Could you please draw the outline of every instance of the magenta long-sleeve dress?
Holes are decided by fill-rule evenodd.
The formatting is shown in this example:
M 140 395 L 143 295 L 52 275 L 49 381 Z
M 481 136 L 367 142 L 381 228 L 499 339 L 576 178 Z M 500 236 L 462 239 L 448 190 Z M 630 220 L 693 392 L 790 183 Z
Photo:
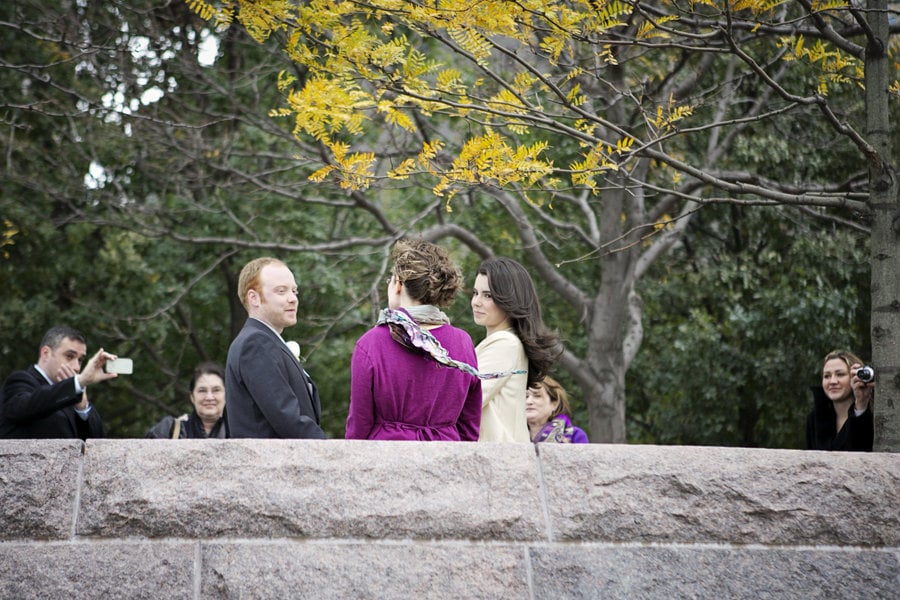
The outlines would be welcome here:
M 351 359 L 351 395 L 345 435 L 347 439 L 477 441 L 479 434 L 482 403 L 481 384 L 478 378 L 454 368 L 440 365 L 429 357 L 408 350 L 391 337 L 388 325 L 379 325 L 368 331 L 358 340 Z M 477 360 L 473 342 L 465 331 L 448 324 L 429 330 L 453 358 L 477 367 Z

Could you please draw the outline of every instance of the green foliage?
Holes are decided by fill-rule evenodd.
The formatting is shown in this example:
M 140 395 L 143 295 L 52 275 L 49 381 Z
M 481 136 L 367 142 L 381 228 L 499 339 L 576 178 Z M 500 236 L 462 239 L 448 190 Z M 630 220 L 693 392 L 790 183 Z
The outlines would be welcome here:
M 750 67 L 730 54 L 733 42 L 792 95 L 818 91 L 822 66 L 829 61 L 828 99 L 842 120 L 860 130 L 863 112 L 848 70 L 820 48 L 750 30 L 744 21 L 726 33 L 718 2 L 679 7 L 663 0 L 652 6 L 613 2 L 370 3 L 211 2 L 159 3 L 142 0 L 131 3 L 7 3 L 0 7 L 0 41 L 4 48 L 0 95 L 3 110 L 0 272 L 5 297 L 0 312 L 0 375 L 30 363 L 43 330 L 62 319 L 89 332 L 91 350 L 102 346 L 135 359 L 137 372 L 91 391 L 114 436 L 138 436 L 162 416 L 187 410 L 187 379 L 199 359 L 223 360 L 230 340 L 246 318 L 233 293 L 237 274 L 246 260 L 271 253 L 292 266 L 301 289 L 301 321 L 284 335 L 297 341 L 322 395 L 325 429 L 334 438 L 344 432 L 352 346 L 381 308 L 386 252 L 394 239 L 452 226 L 473 238 L 443 239 L 471 282 L 484 248 L 534 266 L 541 259 L 586 298 L 582 306 L 561 298 L 553 285 L 536 277 L 547 322 L 559 328 L 570 351 L 586 365 L 609 348 L 591 350 L 591 330 L 606 308 L 597 297 L 606 264 L 633 265 L 655 239 L 635 236 L 678 214 L 684 199 L 758 200 L 768 193 L 822 191 L 823 204 L 863 199 L 861 154 L 822 119 L 819 106 L 773 94 Z M 721 383 L 741 391 L 756 371 L 777 375 L 781 360 L 812 366 L 832 342 L 865 348 L 857 329 L 827 325 L 821 335 L 808 333 L 819 314 L 861 324 L 861 253 L 840 230 L 827 233 L 787 210 L 733 215 L 726 209 L 704 208 L 684 244 L 640 284 L 648 316 L 645 345 L 629 378 L 632 441 L 796 445 L 790 409 L 782 420 L 764 405 L 746 400 L 723 410 L 723 391 L 691 379 L 690 354 L 710 362 Z M 576 423 L 587 428 L 589 398 L 581 397 L 570 373 L 555 373 L 572 395 Z M 473 326 L 466 296 L 461 296 L 450 316 L 478 342 L 484 332 Z M 786 344 L 781 315 L 789 315 L 808 345 Z M 199 63 L 200 42 L 213 37 L 220 45 L 216 63 Z M 860 296 L 829 303 L 827 293 L 852 280 Z M 759 195 L 723 191 L 730 182 L 761 182 Z M 696 408 L 704 409 L 704 438 L 690 430 Z M 817 252 L 841 257 L 838 279 Z M 520 213 L 499 204 L 497 190 L 520 202 Z M 781 50 L 795 55 L 789 69 L 778 69 Z M 780 19 L 757 4 L 760 20 Z M 163 94 L 156 101 L 143 98 L 154 87 Z M 768 345 L 780 359 L 761 359 Z M 802 8 L 784 4 L 786 19 Z
M 202 360 L 224 361 L 236 317 L 228 284 L 236 267 L 227 258 L 236 251 L 227 244 L 179 242 L 175 239 L 232 234 L 239 229 L 228 212 L 241 198 L 216 189 L 224 180 L 189 158 L 189 136 L 199 130 L 170 128 L 175 116 L 210 121 L 203 111 L 224 112 L 226 105 L 259 92 L 236 86 L 231 96 L 209 100 L 208 81 L 193 79 L 198 32 L 192 36 L 187 7 L 172 12 L 168 9 L 119 13 L 116 7 L 91 3 L 72 13 L 41 12 L 28 3 L 3 4 L 2 42 L 9 61 L 34 67 L 5 72 L 0 81 L 5 102 L 32 110 L 10 110 L 9 134 L 3 137 L 6 164 L 0 184 L 0 209 L 8 235 L 0 265 L 0 284 L 4 290 L 0 321 L 4 335 L 0 345 L 0 378 L 37 360 L 39 339 L 50 326 L 65 323 L 85 331 L 91 355 L 100 347 L 135 360 L 135 374 L 104 383 L 89 391 L 113 437 L 140 437 L 160 417 L 189 409 L 187 384 L 193 367 Z M 182 96 L 169 95 L 150 107 L 133 101 L 145 88 L 141 76 L 160 83 L 154 72 L 176 76 Z M 65 42 L 82 39 L 65 31 L 92 22 L 92 39 L 103 48 L 71 61 L 77 50 Z M 64 40 L 38 44 L 8 25 L 17 22 L 43 23 L 42 40 Z M 212 126 L 202 130 L 223 147 L 228 144 L 229 128 Z M 143 55 L 124 50 L 142 39 L 150 41 Z M 87 183 L 91 163 L 103 167 L 102 175 Z M 227 63 L 222 65 L 217 86 L 229 82 Z M 113 93 L 121 94 L 122 108 L 108 104 Z M 258 54 L 255 43 L 247 55 Z
M 867 254 L 863 239 L 798 216 L 794 210 L 781 208 L 750 211 L 703 210 L 671 263 L 659 266 L 656 277 L 645 280 L 641 286 L 647 316 L 644 343 L 628 375 L 629 440 L 637 442 L 803 448 L 805 417 L 811 408 L 809 386 L 817 384 L 821 358 L 832 349 L 844 347 L 868 357 Z

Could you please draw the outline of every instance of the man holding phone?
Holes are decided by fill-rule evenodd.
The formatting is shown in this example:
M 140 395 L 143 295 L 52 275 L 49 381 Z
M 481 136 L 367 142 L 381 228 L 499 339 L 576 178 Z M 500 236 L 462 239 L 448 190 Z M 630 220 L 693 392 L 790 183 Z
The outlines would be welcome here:
M 118 357 L 101 349 L 90 359 L 82 370 L 87 348 L 85 336 L 73 328 L 63 326 L 50 328 L 41 341 L 38 362 L 27 370 L 17 371 L 8 376 L 0 393 L 0 438 L 75 438 L 104 437 L 103 425 L 98 411 L 88 401 L 86 386 L 116 377 L 115 373 L 104 372 L 104 366 Z

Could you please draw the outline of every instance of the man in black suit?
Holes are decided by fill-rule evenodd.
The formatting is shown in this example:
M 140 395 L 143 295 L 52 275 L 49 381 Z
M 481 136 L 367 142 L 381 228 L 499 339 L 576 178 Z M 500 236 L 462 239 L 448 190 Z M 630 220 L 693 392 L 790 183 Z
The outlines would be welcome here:
M 249 316 L 241 331 L 231 344 L 227 357 L 225 382 L 227 402 L 225 411 L 230 438 L 326 438 L 320 424 L 320 402 L 316 386 L 281 336 L 285 328 L 296 324 L 298 304 L 297 287 L 293 274 L 284 262 L 265 256 L 244 265 L 239 277 L 238 295 Z
M 6 380 L 0 394 L 0 438 L 77 438 L 102 437 L 104 433 L 100 415 L 88 400 L 86 389 L 88 385 L 116 377 L 116 373 L 104 373 L 104 363 L 117 357 L 100 349 L 81 371 L 87 348 L 84 336 L 78 331 L 69 327 L 54 327 L 47 332 L 41 342 L 38 362 L 29 369 L 12 373 Z

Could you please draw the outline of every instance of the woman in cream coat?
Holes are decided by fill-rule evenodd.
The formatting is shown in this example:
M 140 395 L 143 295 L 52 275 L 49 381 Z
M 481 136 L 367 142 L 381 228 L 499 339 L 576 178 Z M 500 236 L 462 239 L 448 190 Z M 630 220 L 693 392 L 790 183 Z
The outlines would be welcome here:
M 485 372 L 524 371 L 528 374 L 516 374 L 482 381 L 482 416 L 479 441 L 498 441 L 531 442 L 525 415 L 526 389 L 543 380 L 561 351 L 558 334 L 546 327 L 542 320 L 539 300 L 531 277 L 522 265 L 510 258 L 498 257 L 485 260 L 479 268 L 475 281 L 471 303 L 475 323 L 486 328 L 486 337 L 476 348 L 479 371 Z

